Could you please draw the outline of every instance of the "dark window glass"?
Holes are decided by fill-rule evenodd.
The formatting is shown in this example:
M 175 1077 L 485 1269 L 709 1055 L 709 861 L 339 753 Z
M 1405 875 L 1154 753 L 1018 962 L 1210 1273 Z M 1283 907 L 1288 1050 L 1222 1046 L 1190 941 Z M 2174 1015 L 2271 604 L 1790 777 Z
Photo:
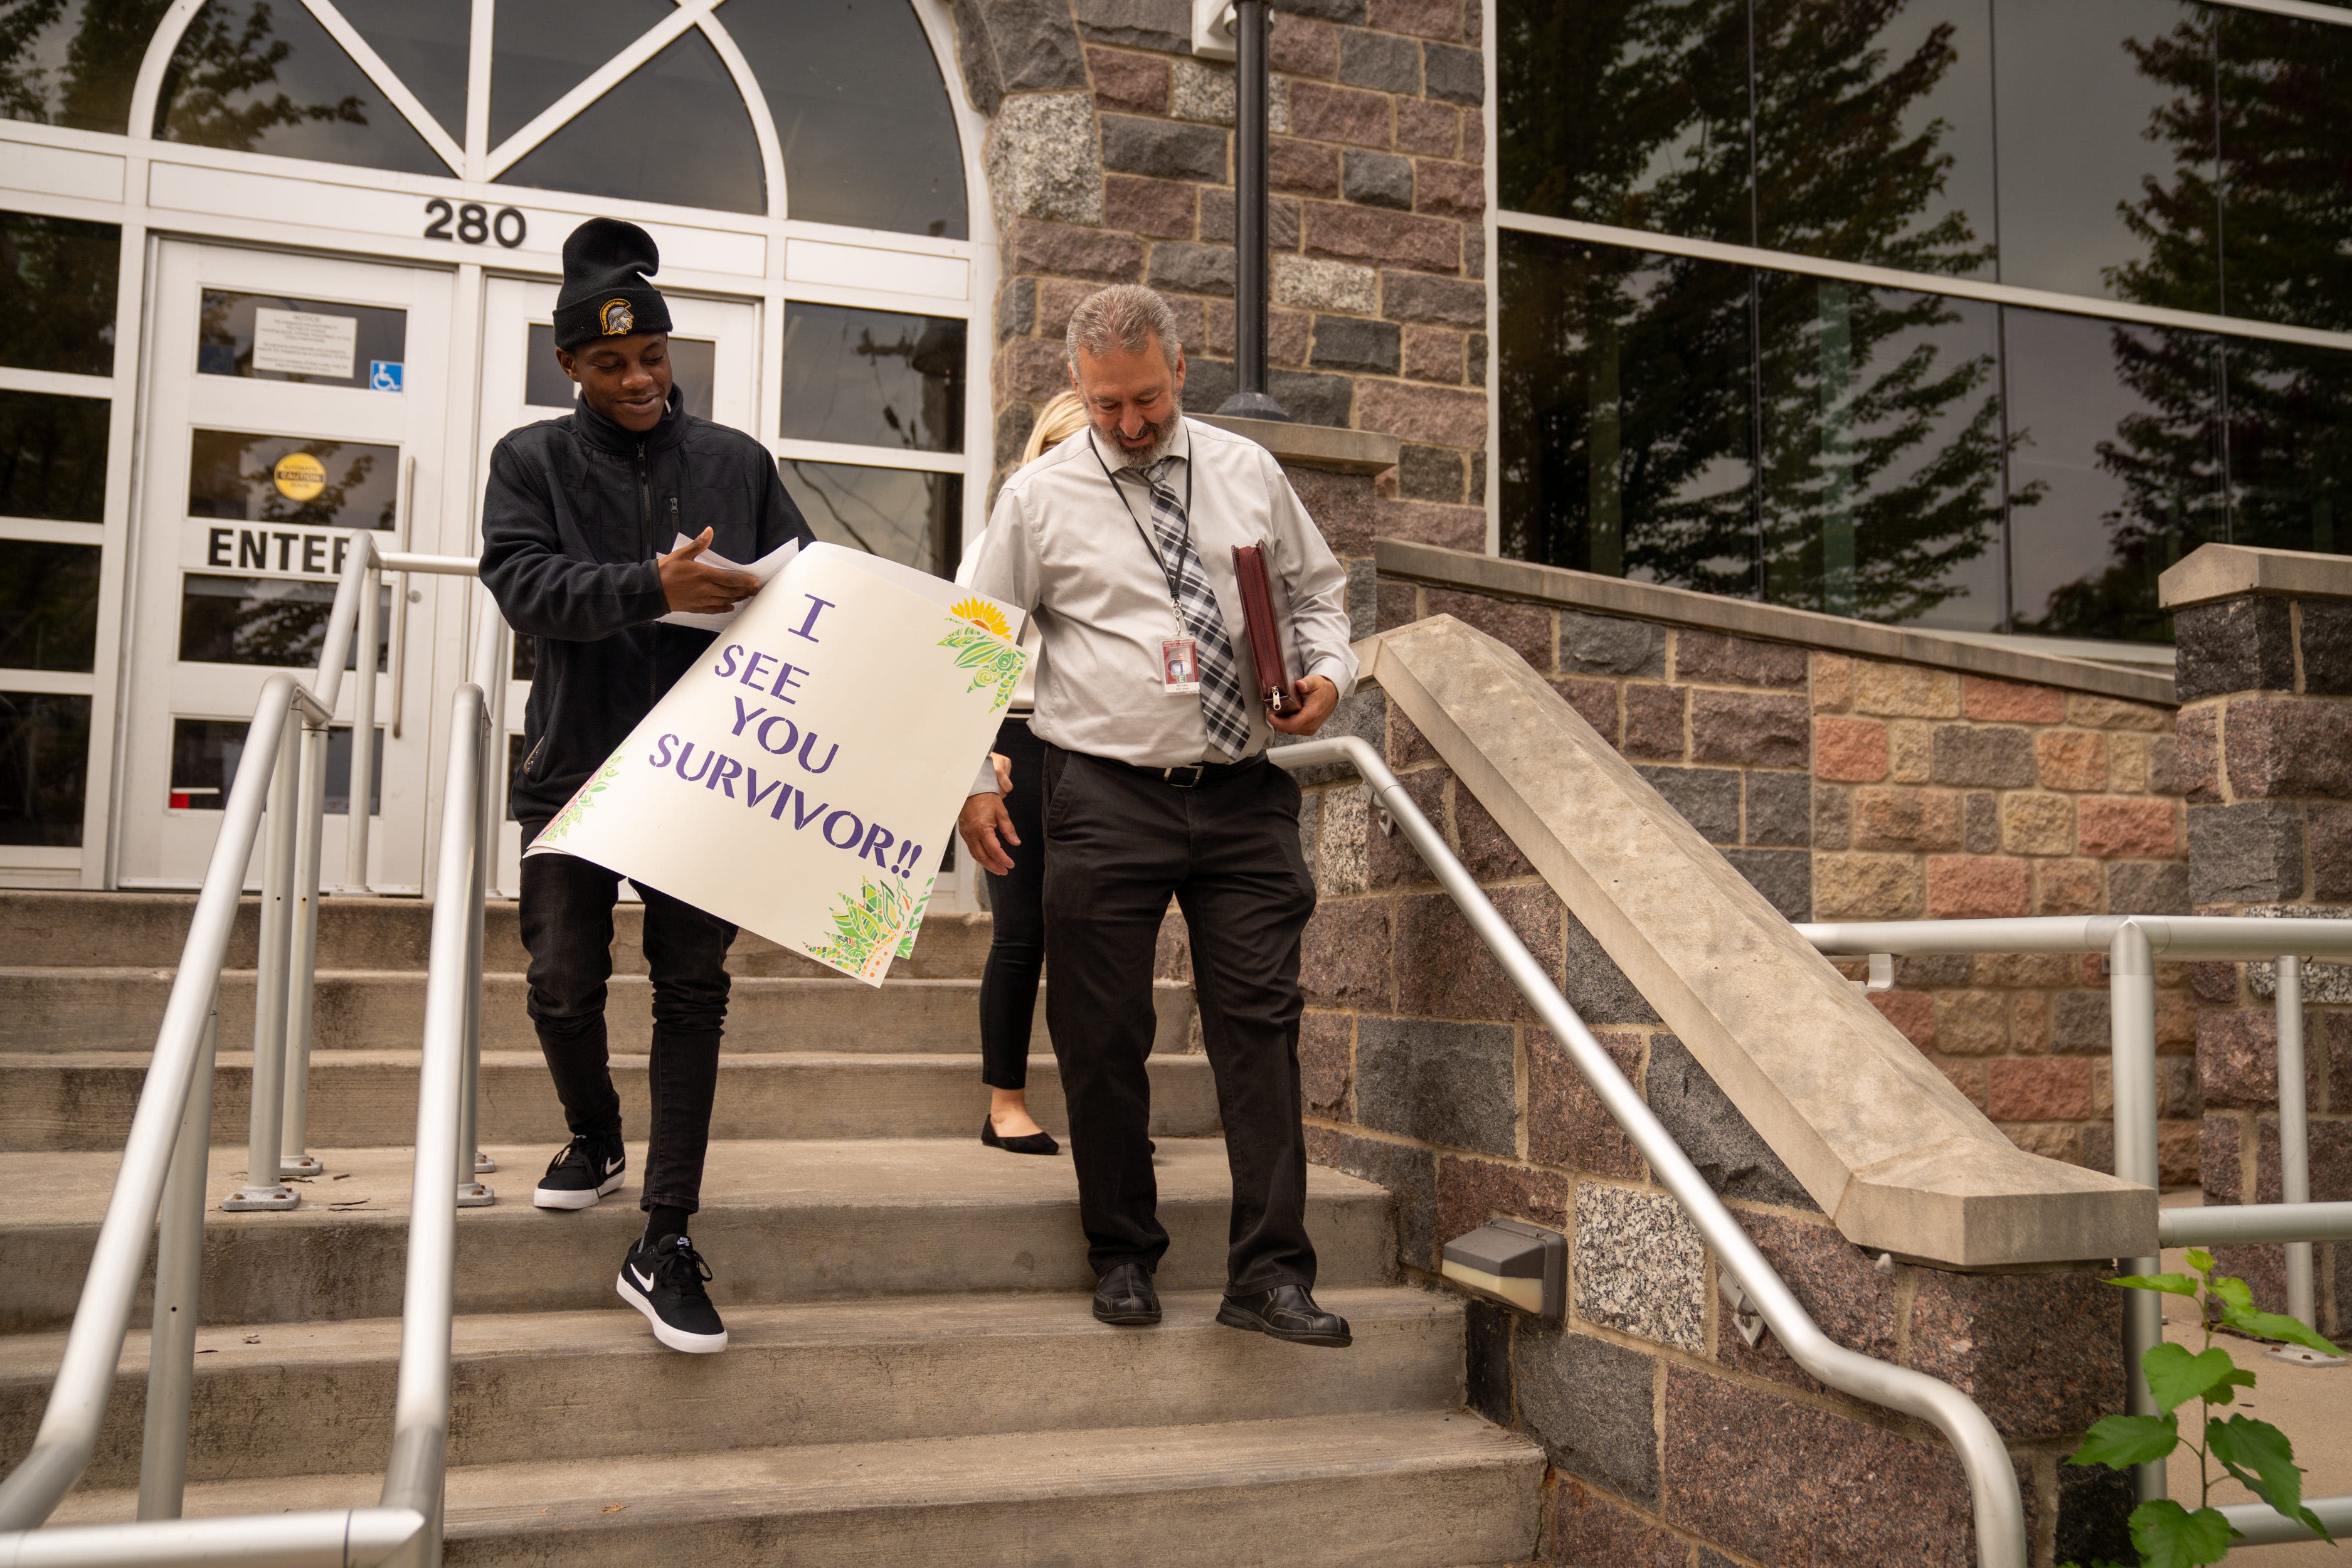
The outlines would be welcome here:
M 396 521 L 398 448 L 382 445 L 197 429 L 191 434 L 189 517 L 294 523 L 316 527 L 391 529 Z
M 489 133 L 493 147 L 507 140 L 672 11 L 667 0 L 499 0 L 495 14 Z
M 202 293 L 197 363 L 201 374 L 367 389 L 376 383 L 380 365 L 401 366 L 404 359 L 405 311 L 401 310 L 206 289 Z
M 8 118 L 116 134 L 127 132 L 130 102 L 138 71 L 153 32 L 171 0 L 18 0 L 0 14 L 0 112 Z
M 0 389 L 0 516 L 102 521 L 110 406 L 109 400 Z
M 1841 281 L 1767 275 L 1761 295 L 1767 596 L 1774 602 L 1863 619 L 1987 631 L 2000 630 L 2003 613 L 2000 544 L 2001 430 L 1997 386 L 1997 310 L 1990 305 L 1916 293 L 1871 289 Z
M 0 668 L 85 672 L 93 670 L 101 550 L 96 546 L 18 540 L 0 541 Z
M 1503 0 L 1497 16 L 1498 174 L 1502 207 L 1564 218 L 1739 243 L 1753 241 L 1749 196 L 1748 6 L 1734 0 L 1619 0 L 1612 4 L 1564 4 L 1558 0 Z
M 464 142 L 473 0 L 401 0 L 396 4 L 348 4 L 341 8 L 343 16 L 456 141 Z
M 2220 64 L 2218 72 L 2221 98 L 2225 309 L 2231 314 L 2337 331 L 2352 330 L 2352 27 L 2233 9 L 2217 10 Z
M 556 361 L 551 325 L 532 323 L 528 330 L 525 401 L 532 406 L 569 411 L 575 402 L 577 388 Z M 685 391 L 685 412 L 701 418 L 712 418 L 716 342 L 671 335 L 667 342 L 674 384 Z
M 70 847 L 81 844 L 89 740 L 92 700 L 87 696 L 0 691 L 0 844 Z
M 763 89 L 783 151 L 790 216 L 798 219 L 961 239 L 969 236 L 960 138 L 939 63 L 908 0 L 834 0 L 826 5 L 737 5 L 716 15 L 740 48 Z
M 512 638 L 512 648 L 510 676 L 514 680 L 528 681 L 535 678 L 536 665 L 536 638 L 526 635 L 517 634 Z
M 222 811 L 236 777 L 250 727 L 247 721 L 174 719 L 168 806 L 173 809 Z M 322 794 L 327 815 L 349 815 L 353 726 L 341 724 L 330 726 Z M 385 731 L 378 726 L 372 758 L 370 816 L 380 815 Z
M 1755 0 L 1759 244 L 1769 248 L 1937 273 L 1991 277 L 1994 184 L 1991 18 L 1985 0 Z
M 2231 537 L 2234 543 L 2330 553 L 2352 553 L 2352 353 L 2231 339 L 2222 348 L 2227 372 L 2230 476 L 2233 494 Z
M 1750 274 L 1746 268 L 1503 232 L 1500 255 L 1501 546 L 1507 556 L 1740 596 L 1754 593 L 1757 569 L 1750 454 L 1753 425 Z
M 0 363 L 36 370 L 102 376 L 113 374 L 121 232 L 118 226 L 14 212 L 0 213 L 0 277 L 9 279 L 15 306 L 9 330 L 0 336 Z
M 192 21 L 165 72 L 153 133 L 167 141 L 447 177 L 452 171 L 297 0 L 212 0 Z
M 961 478 L 957 475 L 785 460 L 781 467 L 788 489 L 818 539 L 854 547 L 946 578 L 955 572 L 961 536 Z
M 2202 543 L 2226 539 L 2219 445 L 2217 342 L 2208 335 L 2158 330 L 2055 313 L 2008 309 L 2004 313 L 2007 390 L 2014 449 L 2011 465 L 2011 539 L 2015 630 L 2065 636 L 2168 641 L 2169 619 L 2157 606 L 2156 580 L 2161 572 Z
M 190 573 L 184 575 L 178 657 L 182 661 L 317 668 L 338 584 L 331 581 L 235 577 Z M 389 587 L 381 590 L 376 671 L 387 669 L 391 609 Z M 354 668 L 356 659 L 347 658 L 346 669 Z
M 2213 231 L 2210 31 L 2200 8 L 2174 0 L 1995 0 L 1997 129 L 2000 149 L 2000 280 L 2011 284 L 2207 311 L 2218 310 Z
M 751 213 L 765 212 L 764 177 L 751 122 L 732 79 L 706 36 L 690 29 L 592 104 L 499 177 L 501 183 L 588 195 Z
M 959 453 L 963 446 L 966 323 L 962 321 L 792 301 L 785 310 L 782 432 L 786 437 Z

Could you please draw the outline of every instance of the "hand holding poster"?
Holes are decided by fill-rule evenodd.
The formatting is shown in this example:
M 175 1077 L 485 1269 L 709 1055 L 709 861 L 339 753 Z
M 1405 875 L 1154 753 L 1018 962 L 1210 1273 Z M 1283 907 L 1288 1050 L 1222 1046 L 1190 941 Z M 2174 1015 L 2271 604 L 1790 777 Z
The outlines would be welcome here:
M 895 956 L 910 947 L 954 821 L 1026 661 L 1007 608 L 940 580 L 844 547 L 818 542 L 801 551 L 746 606 L 539 837 L 528 852 L 576 854 L 877 986 Z

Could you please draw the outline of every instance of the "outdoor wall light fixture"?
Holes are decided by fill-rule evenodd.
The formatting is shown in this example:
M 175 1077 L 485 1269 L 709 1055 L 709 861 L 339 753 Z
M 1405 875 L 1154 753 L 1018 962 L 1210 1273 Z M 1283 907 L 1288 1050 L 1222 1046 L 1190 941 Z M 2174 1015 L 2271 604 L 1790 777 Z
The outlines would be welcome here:
M 1474 1294 L 1529 1313 L 1548 1321 L 1559 1321 L 1565 1314 L 1567 1244 L 1560 1233 L 1515 1220 L 1498 1219 L 1444 1245 L 1441 1274 Z

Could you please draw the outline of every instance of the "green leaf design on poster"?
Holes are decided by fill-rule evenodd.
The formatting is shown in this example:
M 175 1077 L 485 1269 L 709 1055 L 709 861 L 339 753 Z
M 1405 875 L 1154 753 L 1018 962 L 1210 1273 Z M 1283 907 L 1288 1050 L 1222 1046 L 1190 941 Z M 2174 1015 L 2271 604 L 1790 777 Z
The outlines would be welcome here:
M 902 883 L 878 882 L 866 878 L 857 894 L 843 894 L 839 905 L 831 917 L 834 929 L 828 939 L 814 942 L 806 949 L 810 955 L 850 973 L 863 975 L 878 952 L 894 952 L 916 906 L 916 898 Z
M 949 634 L 936 646 L 955 650 L 955 668 L 975 671 L 966 692 L 994 687 L 991 711 L 1001 711 L 1009 704 L 1028 658 L 1024 651 L 1003 637 L 970 621 L 950 616 Z
M 911 958 L 921 922 L 927 910 L 928 905 L 936 879 L 936 876 L 927 880 L 924 890 L 916 903 L 913 913 L 907 925 L 897 953 L 898 958 Z
M 596 796 L 611 786 L 621 772 L 621 760 L 616 756 L 608 761 L 597 773 L 592 777 L 551 821 L 536 842 L 551 842 L 566 836 L 579 822 Z

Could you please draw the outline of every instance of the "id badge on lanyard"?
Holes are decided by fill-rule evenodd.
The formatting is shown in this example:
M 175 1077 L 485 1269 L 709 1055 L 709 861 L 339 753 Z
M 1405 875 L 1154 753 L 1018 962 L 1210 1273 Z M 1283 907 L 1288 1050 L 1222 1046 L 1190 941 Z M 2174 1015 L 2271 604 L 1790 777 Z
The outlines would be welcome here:
M 1164 640 L 1161 645 L 1162 671 L 1164 690 L 1170 694 L 1197 694 L 1201 689 L 1195 639 L 1188 637 Z

